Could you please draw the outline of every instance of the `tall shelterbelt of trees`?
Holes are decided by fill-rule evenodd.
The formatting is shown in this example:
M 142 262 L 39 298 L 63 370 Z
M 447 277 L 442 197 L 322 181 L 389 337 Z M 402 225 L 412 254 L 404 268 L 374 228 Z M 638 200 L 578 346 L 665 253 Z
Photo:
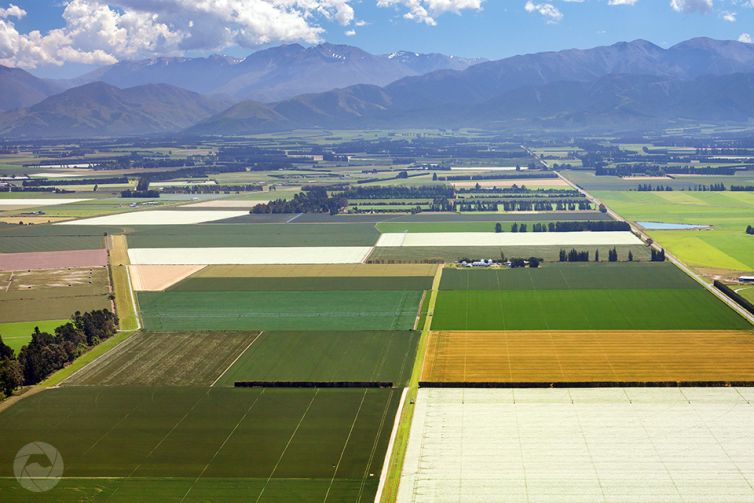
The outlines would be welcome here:
M 37 384 L 56 371 L 62 368 L 93 347 L 117 333 L 118 317 L 107 309 L 84 313 L 76 312 L 69 322 L 56 328 L 53 335 L 35 328 L 31 342 L 22 348 L 17 358 L 11 348 L 4 344 L 0 336 L 0 389 L 8 396 L 19 386 Z

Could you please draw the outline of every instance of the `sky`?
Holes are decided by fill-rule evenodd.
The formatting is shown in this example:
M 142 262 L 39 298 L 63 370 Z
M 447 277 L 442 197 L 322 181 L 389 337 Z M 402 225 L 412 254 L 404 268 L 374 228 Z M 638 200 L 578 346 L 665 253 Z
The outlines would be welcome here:
M 286 43 L 314 44 L 324 42 L 355 45 L 373 53 L 387 53 L 398 50 L 442 53 L 460 56 L 498 59 L 518 54 L 573 48 L 586 48 L 642 38 L 664 47 L 698 36 L 751 42 L 754 32 L 754 0 L 17 0 L 13 3 L 0 0 L 0 65 L 24 68 L 39 76 L 73 77 L 95 67 L 126 60 L 165 56 L 203 56 L 215 53 L 241 57 L 260 49 Z

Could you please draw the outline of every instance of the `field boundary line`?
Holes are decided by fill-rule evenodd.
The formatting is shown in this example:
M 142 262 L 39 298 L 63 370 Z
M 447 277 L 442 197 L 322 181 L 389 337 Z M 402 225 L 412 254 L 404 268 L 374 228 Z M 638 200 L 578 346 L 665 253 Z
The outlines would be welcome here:
M 259 338 L 261 338 L 265 331 L 261 331 L 258 335 L 255 336 L 252 340 L 244 349 L 212 383 L 209 387 L 214 387 L 217 383 L 235 364 Z
M 281 454 L 262 488 L 255 501 L 258 503 L 261 499 L 263 495 L 284 457 L 287 451 L 309 412 L 319 393 L 319 389 L 316 389 L 307 407 L 304 411 L 295 428 L 288 440 Z
M 396 436 L 398 431 L 405 402 L 408 392 L 408 388 L 404 386 L 401 396 L 395 418 L 393 427 L 387 448 L 386 455 L 384 460 L 378 487 L 375 497 L 374 502 L 378 503 L 382 500 L 382 496 L 386 482 L 394 447 Z
M 394 439 L 393 448 L 385 454 L 391 460 L 388 468 L 381 496 L 381 502 L 390 503 L 396 501 L 399 489 L 406 452 L 409 440 L 414 411 L 413 407 L 405 407 L 397 413 L 398 421 L 398 428 Z M 444 267 L 442 263 L 436 270 L 430 293 L 426 316 L 420 339 L 417 345 L 417 350 L 413 368 L 407 389 L 406 396 L 411 404 L 415 404 L 419 388 L 419 383 L 424 368 L 435 307 L 439 293 Z
M 698 274 L 693 271 L 684 263 L 677 258 L 670 252 L 652 240 L 651 248 L 656 250 L 665 249 L 667 259 L 673 264 L 725 304 L 747 320 L 750 324 L 754 325 L 754 315 L 749 313 L 722 293 L 718 291 Z M 558 176 L 572 187 L 580 192 L 599 207 L 600 204 L 604 205 L 608 214 L 616 220 L 625 222 L 629 224 L 632 232 L 639 237 L 644 244 L 649 245 L 647 240 L 652 239 L 646 233 L 637 227 L 634 223 L 627 220 L 614 211 L 606 204 L 556 171 L 555 172 Z
M 132 281 L 130 273 L 130 268 L 127 264 L 119 267 L 124 267 L 126 274 L 131 302 L 136 320 L 137 326 L 137 330 L 141 330 L 143 328 L 140 311 L 133 288 Z

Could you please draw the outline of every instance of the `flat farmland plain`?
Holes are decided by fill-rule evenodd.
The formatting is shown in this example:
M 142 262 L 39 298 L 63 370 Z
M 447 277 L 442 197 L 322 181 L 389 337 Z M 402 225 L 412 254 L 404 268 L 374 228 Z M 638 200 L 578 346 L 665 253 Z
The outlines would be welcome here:
M 413 367 L 419 336 L 417 331 L 331 332 L 264 332 L 222 378 L 218 383 L 232 386 L 235 381 L 318 381 L 394 382 L 396 386 L 405 385 Z
M 43 332 L 54 333 L 55 328 L 65 324 L 68 320 L 49 320 L 26 322 L 0 323 L 0 336 L 3 342 L 14 350 L 17 355 L 21 348 L 30 341 L 35 328 L 39 328 Z
M 407 330 L 412 328 L 418 309 L 422 291 L 342 291 L 282 292 L 236 291 L 194 292 L 168 291 L 164 292 L 142 292 L 138 296 L 146 329 L 159 331 L 208 330 L 303 330 L 311 331 L 326 330 Z
M 606 203 L 610 208 L 628 220 L 701 225 L 708 225 L 710 229 L 673 231 L 648 231 L 649 236 L 665 247 L 681 260 L 691 266 L 746 271 L 754 271 L 753 238 L 745 233 L 746 226 L 751 224 L 751 216 L 754 212 L 754 192 L 657 192 L 653 193 L 637 192 L 599 192 L 594 194 Z
M 590 263 L 553 264 L 541 269 L 520 268 L 516 269 L 460 269 L 446 268 L 443 272 L 440 290 L 521 290 L 614 289 L 636 289 L 640 288 L 657 289 L 698 289 L 699 285 L 670 262 L 660 263 Z
M 535 385 L 594 383 L 653 383 L 754 382 L 754 333 L 745 331 L 651 331 L 623 332 L 601 331 L 597 332 L 575 331 L 515 331 L 495 332 L 476 331 L 472 332 L 435 332 L 431 334 L 421 380 L 428 382 L 463 383 L 523 383 Z
M 47 390 L 29 398 L 0 413 L 0 431 L 14 431 L 0 454 L 0 485 L 4 501 L 27 501 L 29 493 L 16 483 L 12 471 L 14 453 L 24 444 L 41 439 L 57 447 L 66 463 L 64 478 L 59 486 L 42 496 L 43 501 L 115 500 L 120 501 L 196 501 L 217 500 L 219 495 L 228 495 L 230 501 L 372 501 L 401 391 L 397 390 L 288 390 L 180 387 L 113 387 L 104 392 L 91 387 L 74 386 Z
M 65 381 L 65 385 L 131 385 L 192 386 L 211 385 L 257 338 L 259 332 L 190 332 L 178 333 L 140 332 L 115 348 Z
M 265 265 L 280 264 L 285 265 L 292 264 L 355 264 L 364 262 L 372 251 L 372 247 L 351 247 L 347 246 L 333 247 L 290 247 L 223 248 L 133 248 L 129 249 L 130 262 L 135 265 Z
M 438 232 L 416 233 L 390 233 L 382 234 L 375 247 L 446 247 L 459 246 L 463 247 L 476 246 L 480 247 L 533 246 L 585 246 L 614 245 L 640 245 L 641 241 L 629 231 L 610 231 L 606 232 L 575 232 L 509 233 L 479 232 Z
M 332 278 L 369 277 L 380 277 L 385 276 L 396 277 L 409 276 L 413 277 L 422 276 L 434 277 L 436 270 L 438 266 L 433 264 L 392 264 L 388 265 L 378 264 L 321 264 L 317 265 L 211 265 L 192 275 L 191 278 L 221 278 L 225 277 L 236 278 L 277 278 L 292 277 L 299 278 L 322 277 Z
M 752 326 L 742 317 L 701 287 L 694 289 L 581 289 L 575 290 L 443 291 L 439 293 L 432 326 L 433 330 L 729 330 L 747 330 Z
M 232 278 L 192 277 L 178 283 L 169 288 L 170 291 L 192 291 L 196 292 L 209 291 L 389 291 L 412 290 L 425 290 L 431 288 L 433 280 L 431 276 L 373 276 L 369 277 L 282 277 Z
M 345 247 L 372 246 L 379 237 L 379 233 L 372 224 L 249 224 L 245 225 L 216 223 L 218 224 L 194 225 L 190 229 L 183 226 L 141 226 L 131 229 L 128 236 L 129 244 L 132 248 L 183 248 L 206 247 L 320 247 L 341 246 Z
M 738 503 L 754 500 L 752 453 L 754 449 L 754 388 L 603 388 L 581 389 L 419 389 L 397 501 L 401 503 L 437 502 L 476 503 L 484 501 L 509 502 L 535 501 L 552 503 L 643 502 L 683 503 L 693 502 Z
M 366 260 L 368 264 L 418 263 L 426 263 L 455 262 L 465 259 L 478 259 L 483 258 L 500 259 L 502 255 L 506 257 L 537 257 L 551 263 L 557 263 L 559 259 L 559 253 L 563 246 L 488 246 L 484 247 L 470 246 L 397 247 L 376 247 Z M 648 261 L 650 257 L 649 247 L 643 245 L 616 246 L 621 261 L 626 261 L 630 251 L 637 260 Z M 580 250 L 588 251 L 593 259 L 596 250 L 605 261 L 612 246 L 602 245 L 600 246 L 579 247 Z
M 47 270 L 6 273 L 1 276 L 3 292 L 0 296 L 0 319 L 4 322 L 20 322 L 53 319 L 68 319 L 76 311 L 83 312 L 98 309 L 111 309 L 109 297 L 109 280 L 107 269 L 103 267 L 95 268 Z
M 628 264 L 584 264 L 573 269 L 557 266 L 524 270 L 447 271 L 436 305 L 432 329 L 437 330 L 750 330 L 752 325 L 702 287 L 689 279 L 671 264 L 632 263 Z
M 103 235 L 109 229 L 104 229 L 92 227 L 61 227 L 50 225 L 41 225 L 25 226 L 5 224 L 0 223 L 0 253 L 17 253 L 93 249 L 102 249 L 105 245 L 105 239 Z

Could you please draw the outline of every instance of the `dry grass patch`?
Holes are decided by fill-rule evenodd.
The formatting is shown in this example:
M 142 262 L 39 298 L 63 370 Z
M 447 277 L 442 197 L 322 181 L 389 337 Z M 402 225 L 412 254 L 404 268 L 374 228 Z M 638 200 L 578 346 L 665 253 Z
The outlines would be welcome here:
M 204 268 L 204 266 L 198 265 L 128 265 L 133 287 L 135 291 L 163 291 Z
M 443 331 L 432 333 L 421 380 L 433 382 L 524 383 L 607 382 L 681 382 L 754 381 L 754 333 L 742 331 L 469 331 Z

